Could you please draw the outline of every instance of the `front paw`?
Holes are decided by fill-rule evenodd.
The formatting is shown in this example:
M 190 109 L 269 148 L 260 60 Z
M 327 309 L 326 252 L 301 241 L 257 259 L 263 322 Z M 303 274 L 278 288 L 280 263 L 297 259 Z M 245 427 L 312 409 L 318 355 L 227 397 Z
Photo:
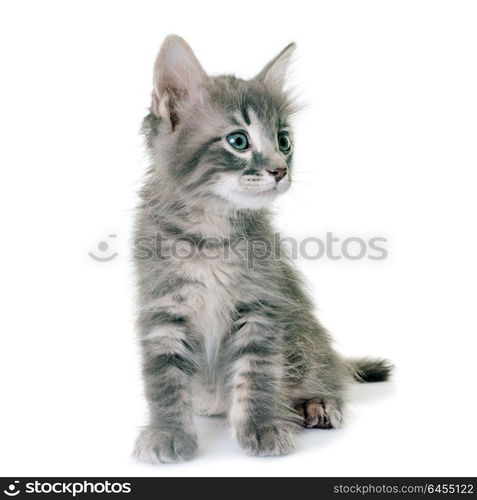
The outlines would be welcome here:
M 235 432 L 239 445 L 246 451 L 248 455 L 259 456 L 276 456 L 285 455 L 293 451 L 295 442 L 294 436 L 294 432 L 290 425 L 280 423 L 258 424 L 252 422 L 239 427 Z
M 149 426 L 142 430 L 136 442 L 134 452 L 134 456 L 140 461 L 153 464 L 177 462 L 190 459 L 195 453 L 197 449 L 197 438 L 195 434 L 179 429 L 160 429 Z

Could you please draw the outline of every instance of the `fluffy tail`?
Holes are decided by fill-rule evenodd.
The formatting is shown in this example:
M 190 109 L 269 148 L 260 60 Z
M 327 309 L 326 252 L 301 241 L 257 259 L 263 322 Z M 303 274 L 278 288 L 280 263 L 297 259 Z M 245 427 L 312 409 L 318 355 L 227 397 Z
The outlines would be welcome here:
M 383 359 L 362 358 L 362 359 L 349 360 L 353 371 L 353 376 L 355 380 L 362 383 L 369 382 L 379 382 L 388 380 L 391 374 L 393 367 L 391 363 Z

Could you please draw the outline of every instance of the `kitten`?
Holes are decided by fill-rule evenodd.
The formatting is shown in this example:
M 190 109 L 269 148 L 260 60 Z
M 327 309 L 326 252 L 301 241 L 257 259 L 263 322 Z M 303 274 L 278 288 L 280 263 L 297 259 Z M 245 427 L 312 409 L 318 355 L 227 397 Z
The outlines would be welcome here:
M 246 81 L 230 76 L 207 76 L 186 41 L 172 34 L 165 39 L 155 63 L 152 107 L 142 126 L 153 161 L 140 194 L 142 200 L 137 212 L 135 250 L 139 306 L 138 324 L 143 355 L 145 391 L 150 411 L 150 424 L 141 431 L 134 452 L 139 459 L 150 462 L 172 462 L 191 458 L 198 447 L 193 414 L 227 415 L 236 440 L 248 454 L 265 456 L 286 454 L 293 449 L 295 431 L 301 426 L 325 428 L 339 427 L 342 421 L 344 390 L 347 381 L 379 381 L 387 379 L 391 367 L 383 360 L 345 360 L 332 349 L 329 336 L 314 316 L 312 303 L 291 260 L 269 244 L 275 238 L 267 206 L 290 186 L 292 174 L 293 136 L 289 120 L 294 111 L 292 100 L 283 90 L 286 68 L 295 46 L 291 43 L 254 78 Z M 266 258 L 256 259 L 257 243 L 270 252 Z

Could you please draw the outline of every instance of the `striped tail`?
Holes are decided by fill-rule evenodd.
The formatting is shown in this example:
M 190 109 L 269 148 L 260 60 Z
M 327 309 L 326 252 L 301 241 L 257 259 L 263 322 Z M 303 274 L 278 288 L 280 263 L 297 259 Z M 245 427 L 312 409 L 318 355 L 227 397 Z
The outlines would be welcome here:
M 388 361 L 384 359 L 361 358 L 361 359 L 348 360 L 350 361 L 353 372 L 353 376 L 356 381 L 361 383 L 372 382 L 379 382 L 389 380 L 393 367 L 393 365 Z

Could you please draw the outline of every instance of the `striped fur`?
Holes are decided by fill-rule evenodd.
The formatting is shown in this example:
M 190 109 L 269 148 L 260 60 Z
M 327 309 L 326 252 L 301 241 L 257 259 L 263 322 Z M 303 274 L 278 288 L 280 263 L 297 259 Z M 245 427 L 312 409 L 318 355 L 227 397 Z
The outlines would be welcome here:
M 230 76 L 208 77 L 186 43 L 177 36 L 167 37 L 156 61 L 152 109 L 144 121 L 143 129 L 152 161 L 143 186 L 136 219 L 135 259 L 138 285 L 138 327 L 142 349 L 145 389 L 151 419 L 140 435 L 136 444 L 136 457 L 149 462 L 171 462 L 190 458 L 198 447 L 193 422 L 193 413 L 227 415 L 235 437 L 247 453 L 255 455 L 280 455 L 292 451 L 295 431 L 302 425 L 327 427 L 340 425 L 345 384 L 356 376 L 366 381 L 365 370 L 371 367 L 371 379 L 379 379 L 380 364 L 351 364 L 340 357 L 331 346 L 329 336 L 314 315 L 312 303 L 292 262 L 274 247 L 267 258 L 251 260 L 251 243 L 265 245 L 275 239 L 268 205 L 289 187 L 293 171 L 293 149 L 284 152 L 278 148 L 277 133 L 286 133 L 293 143 L 290 120 L 295 107 L 283 87 L 286 66 L 294 47 L 289 45 L 254 79 L 246 81 Z M 246 133 L 252 146 L 246 151 L 235 151 L 225 138 L 237 129 Z M 276 169 L 286 174 L 277 178 Z

